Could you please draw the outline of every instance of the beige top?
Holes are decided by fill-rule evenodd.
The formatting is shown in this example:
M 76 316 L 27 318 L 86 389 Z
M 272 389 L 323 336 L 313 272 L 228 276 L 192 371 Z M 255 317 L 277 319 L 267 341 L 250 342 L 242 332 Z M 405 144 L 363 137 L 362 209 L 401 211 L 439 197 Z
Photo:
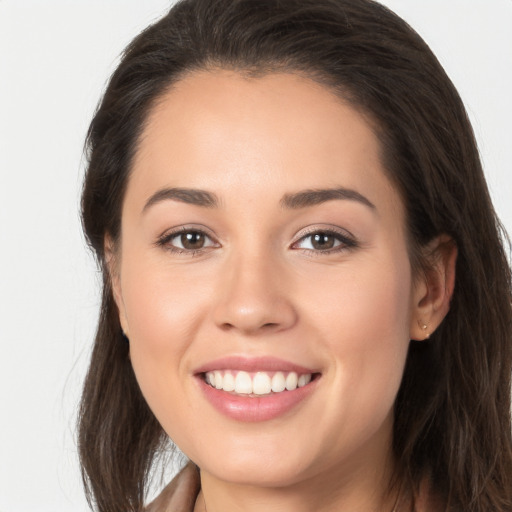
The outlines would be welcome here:
M 200 483 L 199 472 L 197 468 L 194 464 L 188 463 L 180 472 L 164 489 L 160 495 L 146 508 L 145 512 L 193 512 L 197 496 L 200 490 Z
M 155 501 L 154 501 L 146 508 L 145 512 L 193 512 L 195 504 L 200 488 L 200 483 L 199 472 L 195 464 L 189 463 L 180 472 L 165 488 Z M 414 512 L 441 512 L 445 510 L 442 501 L 431 490 L 426 479 L 421 486 L 420 491 L 415 498 L 415 503 Z M 397 511 L 407 511 L 411 510 L 407 503 L 410 499 L 404 498 L 399 504 Z

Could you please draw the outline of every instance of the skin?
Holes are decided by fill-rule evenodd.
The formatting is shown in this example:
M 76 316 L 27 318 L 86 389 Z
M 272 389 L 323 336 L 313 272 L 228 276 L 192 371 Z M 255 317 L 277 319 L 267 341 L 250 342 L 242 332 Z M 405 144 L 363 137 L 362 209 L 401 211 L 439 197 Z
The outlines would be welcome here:
M 195 508 L 209 512 L 254 511 L 391 511 L 396 495 L 385 492 L 395 463 L 391 451 L 394 402 L 401 380 L 410 339 L 423 339 L 438 326 L 448 309 L 453 283 L 455 252 L 442 236 L 428 248 L 437 256 L 429 273 L 412 276 L 405 236 L 405 217 L 402 200 L 381 166 L 379 143 L 367 120 L 323 86 L 295 74 L 273 74 L 251 80 L 226 69 L 190 73 L 163 96 L 150 115 L 136 155 L 123 206 L 121 240 L 116 247 L 106 238 L 115 296 L 123 329 L 130 339 L 130 358 L 143 394 L 163 428 L 188 457 L 200 467 L 202 491 Z M 291 411 L 267 422 L 239 422 L 220 414 L 201 394 L 194 371 L 202 364 L 229 355 L 277 357 L 322 373 L 313 392 Z M 282 196 L 300 191 L 335 187 L 357 191 L 374 206 L 352 199 L 335 199 L 300 208 L 284 208 Z M 171 187 L 207 190 L 219 198 L 218 207 L 198 206 L 167 198 L 146 204 L 156 192 Z M 207 233 L 202 250 L 172 251 L 181 241 L 180 235 L 159 244 L 161 237 L 179 226 Z M 312 246 L 311 232 L 323 232 L 336 230 L 331 251 Z M 338 235 L 353 240 L 348 246 Z

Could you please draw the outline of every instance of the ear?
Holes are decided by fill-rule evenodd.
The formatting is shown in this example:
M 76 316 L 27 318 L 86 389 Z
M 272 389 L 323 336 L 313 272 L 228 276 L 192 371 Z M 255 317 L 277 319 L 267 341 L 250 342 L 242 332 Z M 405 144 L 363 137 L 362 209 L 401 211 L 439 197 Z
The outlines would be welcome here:
M 129 337 L 128 321 L 127 322 L 120 281 L 119 262 L 118 250 L 115 246 L 115 243 L 109 235 L 105 235 L 104 248 L 105 260 L 113 294 L 114 300 L 117 306 L 119 314 L 120 323 L 124 334 Z
M 455 285 L 455 276 L 457 253 L 457 248 L 453 239 L 447 235 L 439 235 L 424 248 L 424 257 L 427 262 L 427 267 L 420 275 L 416 276 L 413 292 L 413 306 L 410 329 L 410 338 L 416 340 L 423 340 L 428 338 L 439 326 L 448 312 Z

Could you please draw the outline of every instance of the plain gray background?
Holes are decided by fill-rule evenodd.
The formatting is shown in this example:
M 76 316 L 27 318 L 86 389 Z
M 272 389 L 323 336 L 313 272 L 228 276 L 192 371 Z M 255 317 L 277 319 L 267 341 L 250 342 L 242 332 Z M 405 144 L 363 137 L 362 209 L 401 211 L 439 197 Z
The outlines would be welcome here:
M 80 482 L 74 433 L 76 408 L 96 322 L 99 278 L 81 235 L 78 206 L 83 170 L 82 147 L 86 129 L 98 99 L 123 47 L 146 25 L 160 16 L 170 6 L 169 0 L 0 0 L 0 434 L 0 512 L 81 512 L 87 510 Z M 512 233 L 511 123 L 512 109 L 512 0 L 387 0 L 383 2 L 402 16 L 425 38 L 447 70 L 466 104 L 478 139 L 490 188 L 497 209 L 508 230 Z

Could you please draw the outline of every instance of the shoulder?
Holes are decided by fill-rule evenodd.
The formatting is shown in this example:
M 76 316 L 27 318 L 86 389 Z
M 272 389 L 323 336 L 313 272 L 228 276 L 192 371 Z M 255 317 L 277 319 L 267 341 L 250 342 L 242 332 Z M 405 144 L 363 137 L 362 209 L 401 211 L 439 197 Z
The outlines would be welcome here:
M 199 470 L 193 463 L 188 463 L 168 485 L 164 489 L 160 495 L 143 511 L 146 512 L 192 512 L 194 508 L 195 503 L 200 487 Z

